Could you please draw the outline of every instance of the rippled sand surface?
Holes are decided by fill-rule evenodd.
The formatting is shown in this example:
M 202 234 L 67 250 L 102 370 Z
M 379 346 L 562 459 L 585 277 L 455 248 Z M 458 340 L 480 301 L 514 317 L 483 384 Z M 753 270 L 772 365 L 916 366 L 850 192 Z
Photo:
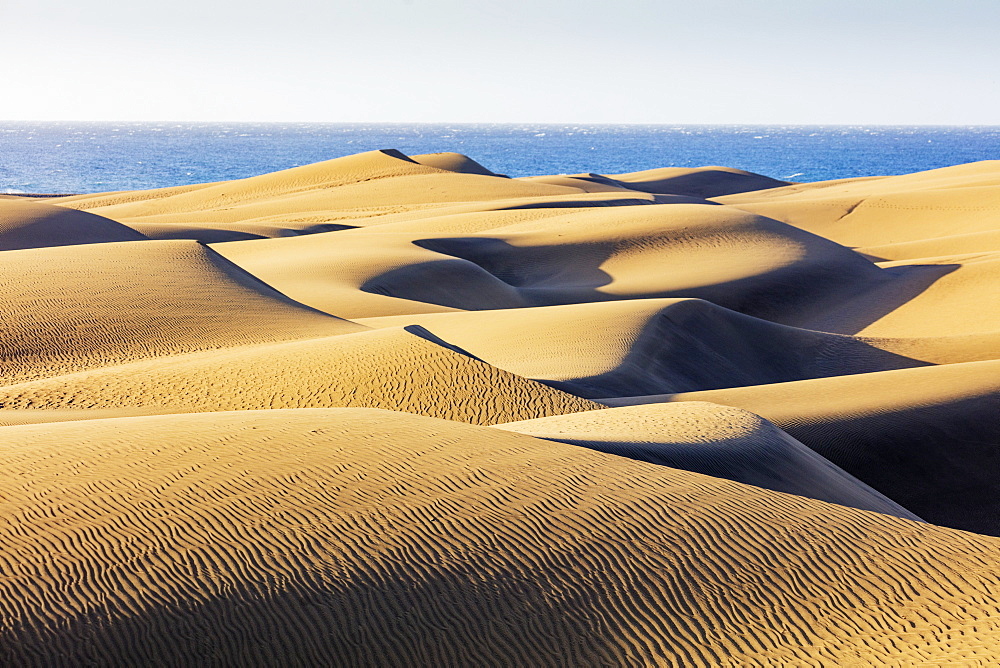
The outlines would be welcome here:
M 458 153 L 411 156 L 385 149 L 236 181 L 155 190 L 44 198 L 0 197 L 0 384 L 0 664 L 9 665 L 775 666 L 994 665 L 1000 661 L 1000 199 L 1000 162 L 976 163 L 902 176 L 797 184 L 721 167 L 507 178 Z

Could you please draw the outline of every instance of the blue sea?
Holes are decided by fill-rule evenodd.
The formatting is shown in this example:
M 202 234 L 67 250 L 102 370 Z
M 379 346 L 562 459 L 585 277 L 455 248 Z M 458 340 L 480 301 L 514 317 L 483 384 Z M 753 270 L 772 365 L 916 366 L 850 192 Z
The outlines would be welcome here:
M 1000 159 L 1000 126 L 769 126 L 478 124 L 161 123 L 0 122 L 0 193 L 78 193 L 151 188 L 240 178 L 380 148 L 394 148 L 408 154 L 454 151 L 467 154 L 493 170 L 513 176 L 589 172 L 612 174 L 658 167 L 720 165 L 739 168 L 782 179 L 812 181 L 861 176 L 900 174 L 987 159 Z

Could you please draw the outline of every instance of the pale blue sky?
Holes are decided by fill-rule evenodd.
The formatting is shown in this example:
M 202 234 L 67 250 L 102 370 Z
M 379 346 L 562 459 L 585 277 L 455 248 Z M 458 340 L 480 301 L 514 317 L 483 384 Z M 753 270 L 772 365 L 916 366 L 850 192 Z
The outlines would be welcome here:
M 138 0 L 0 0 L 0 120 L 159 120 L 696 123 L 1000 124 L 1000 0 L 728 0 L 654 1 L 538 0 L 506 3 L 451 0 L 372 0 L 353 2 L 306 0 L 175 0 L 168 5 Z

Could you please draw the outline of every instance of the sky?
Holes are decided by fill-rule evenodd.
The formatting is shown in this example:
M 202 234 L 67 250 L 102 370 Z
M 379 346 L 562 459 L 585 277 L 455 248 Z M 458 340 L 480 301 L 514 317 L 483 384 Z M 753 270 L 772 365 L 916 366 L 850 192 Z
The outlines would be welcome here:
M 545 0 L 489 2 L 474 0 L 174 0 L 168 4 L 137 0 L 0 0 L 0 120 L 143 120 L 212 121 L 854 124 L 1000 124 L 1000 0 L 620 0 Z

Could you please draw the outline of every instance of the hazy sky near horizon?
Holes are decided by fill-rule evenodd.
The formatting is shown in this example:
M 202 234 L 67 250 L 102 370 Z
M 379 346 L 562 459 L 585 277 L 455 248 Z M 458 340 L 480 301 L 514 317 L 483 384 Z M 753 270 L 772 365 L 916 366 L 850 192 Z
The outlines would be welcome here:
M 169 4 L 116 0 L 0 0 L 0 57 L 5 69 L 0 86 L 0 120 L 142 120 L 661 123 L 1000 124 L 1000 0 L 691 0 L 479 2 L 475 0 L 287 0 L 282 3 L 253 0 L 175 0 Z

